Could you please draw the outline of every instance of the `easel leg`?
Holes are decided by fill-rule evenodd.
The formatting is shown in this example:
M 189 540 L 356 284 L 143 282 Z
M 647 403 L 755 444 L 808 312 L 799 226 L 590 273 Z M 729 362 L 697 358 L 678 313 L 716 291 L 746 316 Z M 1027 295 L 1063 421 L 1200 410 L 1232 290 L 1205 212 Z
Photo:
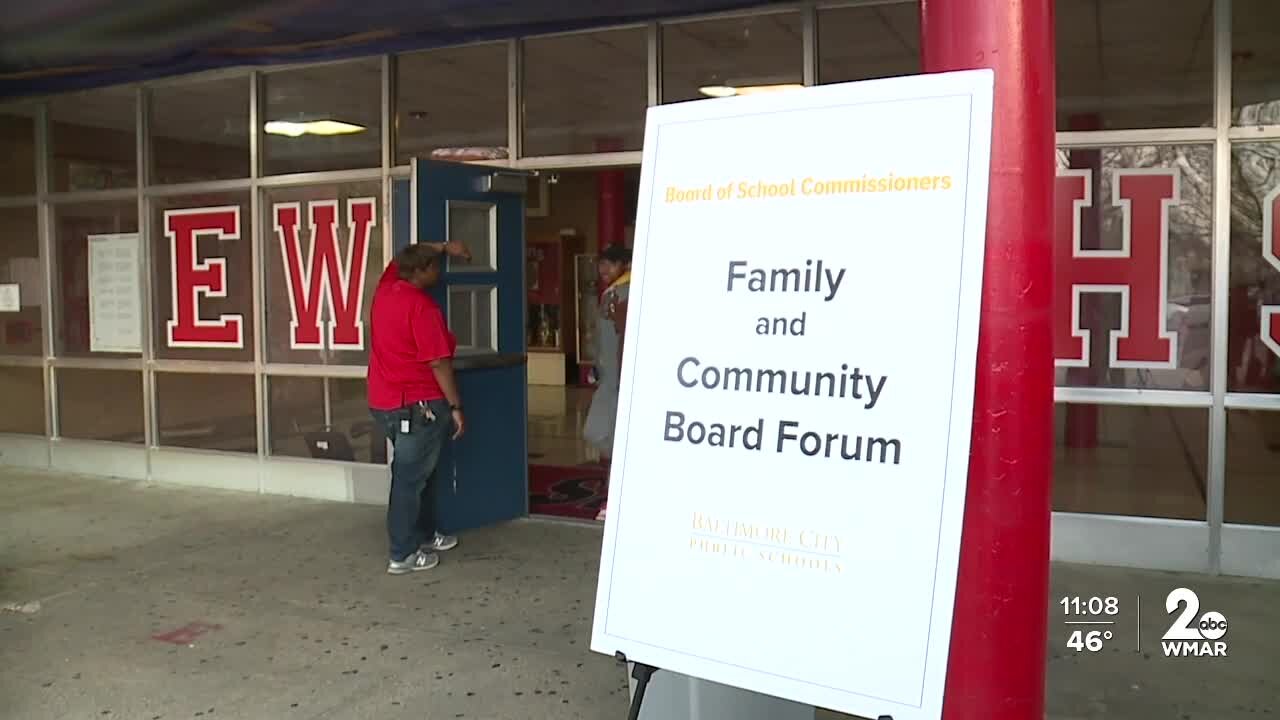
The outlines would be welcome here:
M 632 676 L 636 682 L 635 690 L 632 700 L 628 717 L 629 720 L 638 720 L 647 687 L 657 668 L 640 663 L 634 663 L 632 670 Z

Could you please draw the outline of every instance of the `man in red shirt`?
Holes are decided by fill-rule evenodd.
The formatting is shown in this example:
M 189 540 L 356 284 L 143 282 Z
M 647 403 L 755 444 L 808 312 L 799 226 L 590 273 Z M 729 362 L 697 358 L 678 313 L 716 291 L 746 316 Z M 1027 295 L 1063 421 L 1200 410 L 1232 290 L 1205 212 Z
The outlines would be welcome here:
M 458 539 L 437 532 L 434 496 L 437 489 L 437 466 L 446 438 L 460 438 L 466 427 L 452 364 L 456 343 L 439 305 L 425 292 L 439 280 L 444 253 L 466 257 L 466 249 L 456 242 L 413 244 L 401 251 L 386 269 L 374 293 L 371 311 L 371 351 L 368 368 L 368 400 L 371 412 L 392 443 L 391 486 L 386 520 L 391 550 L 387 573 L 398 575 L 430 569 L 439 564 L 438 552 L 456 547 Z

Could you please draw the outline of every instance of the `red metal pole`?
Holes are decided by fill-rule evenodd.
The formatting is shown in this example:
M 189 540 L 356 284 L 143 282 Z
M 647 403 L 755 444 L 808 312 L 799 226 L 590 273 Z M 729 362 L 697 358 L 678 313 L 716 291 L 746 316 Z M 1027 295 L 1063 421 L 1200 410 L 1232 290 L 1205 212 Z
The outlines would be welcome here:
M 1052 0 L 921 0 L 922 60 L 926 73 L 991 66 L 995 71 L 995 103 L 987 241 L 971 460 L 944 711 L 945 720 L 1030 720 L 1044 717 L 1053 429 L 1053 370 L 1051 332 L 1054 145 L 1054 46 Z
M 623 193 L 624 175 L 622 170 L 611 169 L 597 172 L 598 206 L 598 232 L 597 241 L 599 250 L 603 250 L 613 244 L 622 244 L 624 240 L 624 200 Z M 596 152 L 612 152 L 622 150 L 623 144 L 619 138 L 601 138 L 596 141 Z

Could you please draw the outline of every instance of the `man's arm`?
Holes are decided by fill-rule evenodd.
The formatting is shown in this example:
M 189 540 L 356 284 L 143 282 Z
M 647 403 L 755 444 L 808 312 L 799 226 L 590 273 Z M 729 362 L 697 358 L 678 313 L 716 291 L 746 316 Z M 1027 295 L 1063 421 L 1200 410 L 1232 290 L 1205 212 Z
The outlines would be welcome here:
M 468 249 L 461 243 L 457 241 L 437 242 L 425 241 L 421 243 L 436 253 L 446 254 L 466 260 L 471 260 L 471 255 Z M 388 264 L 383 276 L 383 280 L 392 280 L 398 273 L 397 260 L 393 257 Z
M 419 243 L 427 246 L 438 253 L 445 254 L 465 260 L 471 260 L 471 255 L 468 249 L 460 241 L 453 240 L 442 242 L 432 242 L 426 241 Z
M 428 363 L 451 409 L 451 416 L 455 426 L 452 438 L 456 440 L 465 433 L 466 425 L 461 403 L 460 394 L 457 388 L 456 379 L 452 359 L 447 357 L 435 360 Z
M 430 362 L 429 365 L 446 399 L 451 407 L 461 407 L 461 401 L 456 382 L 456 378 L 451 358 L 446 357 Z
M 455 426 L 454 439 L 461 437 L 464 431 L 460 394 L 457 384 L 452 359 L 454 343 L 441 310 L 433 304 L 424 301 L 418 304 L 417 310 L 409 317 L 418 361 L 427 363 L 450 407 Z

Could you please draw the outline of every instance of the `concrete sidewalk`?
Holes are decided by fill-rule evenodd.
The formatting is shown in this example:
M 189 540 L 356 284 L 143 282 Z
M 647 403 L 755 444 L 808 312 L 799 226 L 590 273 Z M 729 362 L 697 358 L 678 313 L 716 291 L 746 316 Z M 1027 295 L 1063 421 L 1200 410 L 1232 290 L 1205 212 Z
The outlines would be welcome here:
M 417 577 L 395 578 L 384 575 L 382 509 L 372 507 L 0 471 L 0 606 L 39 602 L 28 611 L 0 610 L 0 719 L 327 718 L 571 718 L 614 719 L 626 717 L 626 678 L 614 661 L 587 651 L 600 533 L 593 528 L 527 521 L 467 535 L 439 568 Z M 1052 608 L 1049 707 L 1052 718 L 1139 718 L 1145 720 L 1280 718 L 1280 584 L 1072 566 L 1057 566 L 1053 595 L 1115 595 L 1124 603 L 1114 639 L 1099 653 L 1069 651 L 1060 607 Z M 1199 591 L 1202 608 L 1222 612 L 1230 621 L 1228 658 L 1172 659 L 1162 657 L 1157 640 L 1172 620 L 1163 609 L 1165 594 L 1179 585 Z M 1136 652 L 1136 619 L 1129 598 L 1142 598 L 1143 653 Z

